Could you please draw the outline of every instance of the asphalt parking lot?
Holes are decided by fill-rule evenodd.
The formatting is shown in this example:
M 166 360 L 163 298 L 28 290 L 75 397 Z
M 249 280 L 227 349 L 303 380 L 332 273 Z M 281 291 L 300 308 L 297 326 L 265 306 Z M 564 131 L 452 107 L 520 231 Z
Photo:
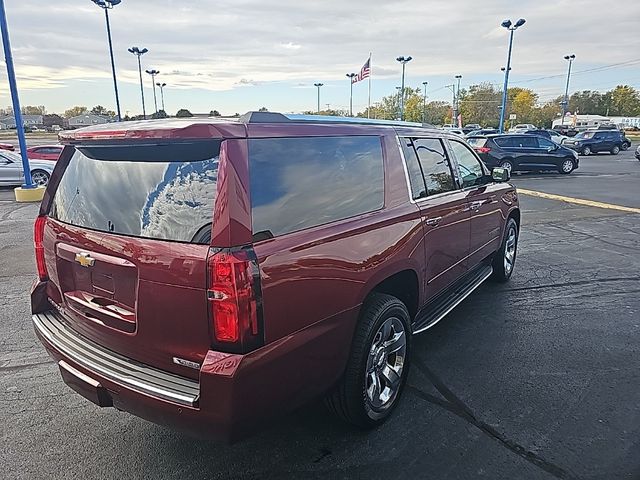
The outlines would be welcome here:
M 68 389 L 31 329 L 28 292 L 35 270 L 32 251 L 32 224 L 38 208 L 34 205 L 14 203 L 12 189 L 0 188 L 0 424 L 2 476 L 8 479 L 68 478 L 231 479 L 295 478 L 574 479 L 639 479 L 640 473 L 640 164 L 633 156 L 634 147 L 618 156 L 598 155 L 581 159 L 580 169 L 567 176 L 553 173 L 516 175 L 513 183 L 530 193 L 520 195 L 524 217 L 515 274 L 507 285 L 485 284 L 434 328 L 415 338 L 409 386 L 394 416 L 378 431 L 357 432 L 331 418 L 318 403 L 278 421 L 273 427 L 235 445 L 227 446 L 188 437 L 111 409 L 100 409 Z M 618 206 L 638 209 L 638 213 L 622 210 Z M 546 193 L 569 198 L 543 198 Z M 586 205 L 571 199 L 599 202 Z

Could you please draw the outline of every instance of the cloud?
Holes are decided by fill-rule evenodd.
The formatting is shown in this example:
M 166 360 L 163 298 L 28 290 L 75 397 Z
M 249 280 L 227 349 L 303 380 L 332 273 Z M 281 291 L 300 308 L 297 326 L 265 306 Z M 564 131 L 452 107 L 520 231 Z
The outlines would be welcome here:
M 499 26 L 502 19 L 525 17 L 528 22 L 515 33 L 513 75 L 551 75 L 565 72 L 563 57 L 569 49 L 578 56 L 576 69 L 613 63 L 636 58 L 640 43 L 635 33 L 640 15 L 640 3 L 636 0 L 618 0 L 616 10 L 625 13 L 608 18 L 606 32 L 602 28 L 600 0 L 582 0 L 578 9 L 573 0 L 538 1 L 486 0 L 479 9 L 477 0 L 457 0 L 449 2 L 425 2 L 421 0 L 402 0 L 386 2 L 328 0 L 321 2 L 238 0 L 202 0 L 195 2 L 172 0 L 136 0 L 123 2 L 109 12 L 111 23 L 117 72 L 125 93 L 130 86 L 132 96 L 139 81 L 136 58 L 126 50 L 133 45 L 150 49 L 142 58 L 143 69 L 154 68 L 171 79 L 171 87 L 179 90 L 218 93 L 258 84 L 280 84 L 288 88 L 301 84 L 342 82 L 346 72 L 358 72 L 371 51 L 373 77 L 381 80 L 399 76 L 400 68 L 395 59 L 399 54 L 413 57 L 406 74 L 426 79 L 459 73 L 468 78 L 499 74 L 499 69 L 505 62 L 509 32 Z M 58 0 L 54 2 L 9 2 L 6 7 L 20 88 L 30 92 L 62 89 L 59 98 L 77 95 L 72 86 L 74 81 L 104 81 L 106 86 L 111 73 L 103 13 L 93 3 L 76 0 Z M 5 84 L 6 72 L 0 68 L 0 85 Z M 6 89 L 0 88 L 1 99 L 7 103 Z

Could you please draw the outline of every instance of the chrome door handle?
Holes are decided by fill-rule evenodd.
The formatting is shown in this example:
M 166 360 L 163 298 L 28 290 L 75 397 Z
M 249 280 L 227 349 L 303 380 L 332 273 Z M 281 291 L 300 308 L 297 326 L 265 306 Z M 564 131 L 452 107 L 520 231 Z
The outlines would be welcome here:
M 484 203 L 483 201 L 475 201 L 470 204 L 470 208 L 475 211 L 478 211 L 479 209 Z
M 430 226 L 437 226 L 442 218 L 443 217 L 433 217 L 435 218 L 431 218 L 427 219 L 425 223 Z

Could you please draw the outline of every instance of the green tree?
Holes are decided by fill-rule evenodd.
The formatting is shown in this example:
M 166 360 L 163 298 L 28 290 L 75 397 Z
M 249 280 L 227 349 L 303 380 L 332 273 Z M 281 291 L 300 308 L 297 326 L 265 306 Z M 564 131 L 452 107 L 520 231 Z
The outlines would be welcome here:
M 158 119 L 167 118 L 168 116 L 165 111 L 161 109 L 157 112 L 156 112 L 151 115 L 151 119 Z
M 475 123 L 479 124 L 484 127 L 497 126 L 499 121 L 499 108 L 501 100 L 501 92 L 489 83 L 483 83 L 471 86 L 467 89 L 463 89 L 460 93 L 459 108 L 464 124 Z
M 609 115 L 614 116 L 633 116 L 640 115 L 640 95 L 636 89 L 628 85 L 617 85 L 610 93 Z
M 104 107 L 100 105 L 96 105 L 91 109 L 90 113 L 97 115 L 106 115 L 107 111 L 108 110 Z
M 194 117 L 193 116 L 193 114 L 187 109 L 181 109 L 177 111 L 176 116 L 178 118 Z
M 212 117 L 220 117 L 221 115 L 219 111 L 217 110 L 212 110 L 209 112 L 209 116 Z
M 24 115 L 45 115 L 46 113 L 46 108 L 43 106 L 25 106 L 21 108 L 21 113 Z
M 88 113 L 88 111 L 87 107 L 81 106 L 74 106 L 64 112 L 64 116 L 65 118 L 69 118 Z
M 258 112 L 267 112 L 269 111 L 266 107 L 263 107 L 259 108 Z

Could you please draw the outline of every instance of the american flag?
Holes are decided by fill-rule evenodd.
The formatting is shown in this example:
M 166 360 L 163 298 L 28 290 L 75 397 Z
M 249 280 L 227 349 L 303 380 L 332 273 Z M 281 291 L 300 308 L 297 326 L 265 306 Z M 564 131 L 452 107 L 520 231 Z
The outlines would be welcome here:
M 370 62 L 371 58 L 368 58 L 358 74 L 352 79 L 352 83 L 356 83 L 365 79 L 366 78 L 370 77 Z

